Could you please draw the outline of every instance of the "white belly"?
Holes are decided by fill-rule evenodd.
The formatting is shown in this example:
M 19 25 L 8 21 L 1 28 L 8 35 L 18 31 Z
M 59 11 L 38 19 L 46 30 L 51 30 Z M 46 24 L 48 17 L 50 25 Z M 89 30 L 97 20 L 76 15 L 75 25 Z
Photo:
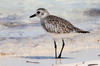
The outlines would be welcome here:
M 71 38 L 75 36 L 79 35 L 79 33 L 71 33 L 59 34 L 51 33 L 49 33 L 47 34 L 56 39 L 65 38 Z

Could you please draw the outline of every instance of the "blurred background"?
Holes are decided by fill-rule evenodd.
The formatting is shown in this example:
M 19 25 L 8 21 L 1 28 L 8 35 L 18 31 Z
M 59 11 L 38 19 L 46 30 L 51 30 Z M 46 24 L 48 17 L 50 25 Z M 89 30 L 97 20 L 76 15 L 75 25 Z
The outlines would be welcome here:
M 59 16 L 68 20 L 73 23 L 78 22 L 78 23 L 82 22 L 95 21 L 99 21 L 100 11 L 100 0 L 47 0 L 49 1 L 45 0 L 0 0 L 0 22 L 4 22 L 2 23 L 7 22 L 7 23 L 10 22 L 14 22 L 25 23 L 23 22 L 28 23 L 33 23 L 37 21 L 38 20 L 37 18 L 33 19 L 29 19 L 29 16 L 34 13 L 35 13 L 36 9 L 41 8 L 45 8 L 52 14 Z
M 21 22 L 21 24 L 24 23 L 38 23 L 35 21 L 39 21 L 38 20 L 37 18 L 33 19 L 29 19 L 29 16 L 34 13 L 35 13 L 36 9 L 41 8 L 45 8 L 51 13 L 49 14 L 53 14 L 59 16 L 68 20 L 72 23 L 74 24 L 77 23 L 81 23 L 88 22 L 90 24 L 92 20 L 94 23 L 98 23 L 94 21 L 99 21 L 100 11 L 100 0 L 47 0 L 49 1 L 45 0 L 0 0 L 0 23 L 4 25 L 5 26 L 9 27 L 13 27 L 17 25 L 18 24 L 18 26 Z M 10 22 L 15 22 L 14 24 Z M 17 21 L 17 24 L 16 23 Z M 100 26 L 100 23 L 99 24 Z

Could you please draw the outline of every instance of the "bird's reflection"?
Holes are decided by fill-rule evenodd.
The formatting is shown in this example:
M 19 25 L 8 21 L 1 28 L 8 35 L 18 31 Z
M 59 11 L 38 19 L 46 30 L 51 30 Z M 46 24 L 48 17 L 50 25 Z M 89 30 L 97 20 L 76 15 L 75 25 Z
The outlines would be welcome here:
M 60 59 L 55 59 L 55 63 L 51 65 L 53 66 L 62 64 L 62 60 Z

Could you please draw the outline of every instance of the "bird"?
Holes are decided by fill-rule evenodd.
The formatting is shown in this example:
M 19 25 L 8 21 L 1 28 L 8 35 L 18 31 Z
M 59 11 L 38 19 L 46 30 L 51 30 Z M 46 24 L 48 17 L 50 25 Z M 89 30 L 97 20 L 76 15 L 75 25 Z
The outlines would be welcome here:
M 64 37 L 68 37 L 64 35 L 68 35 L 74 33 L 89 33 L 91 32 L 80 29 L 76 27 L 67 20 L 63 18 L 53 15 L 50 14 L 47 9 L 43 8 L 39 8 L 35 11 L 37 12 L 29 17 L 29 18 L 38 17 L 40 20 L 41 25 L 45 31 L 49 34 L 54 38 L 54 42 L 55 54 L 55 58 L 58 59 L 62 58 L 62 53 L 65 45 L 64 38 Z M 62 47 L 59 55 L 57 57 L 57 48 L 56 39 L 55 41 L 56 37 L 57 37 L 60 36 L 58 37 L 62 39 Z

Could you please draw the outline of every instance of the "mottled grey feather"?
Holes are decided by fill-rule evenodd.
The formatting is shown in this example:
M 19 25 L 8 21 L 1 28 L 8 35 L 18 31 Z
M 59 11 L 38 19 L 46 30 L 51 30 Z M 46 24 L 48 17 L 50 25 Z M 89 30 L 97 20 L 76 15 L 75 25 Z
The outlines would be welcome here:
M 50 15 L 48 16 L 42 20 L 41 24 L 46 31 L 52 33 L 59 33 L 57 34 L 64 33 L 69 33 L 73 32 L 82 33 L 90 33 L 87 31 L 85 31 L 75 27 L 68 21 L 64 19 L 53 15 Z
M 46 17 L 42 20 L 41 24 L 46 31 L 52 33 L 65 33 L 78 32 L 80 33 L 84 31 L 80 29 L 73 26 L 71 23 L 64 19 L 53 15 L 50 15 Z

